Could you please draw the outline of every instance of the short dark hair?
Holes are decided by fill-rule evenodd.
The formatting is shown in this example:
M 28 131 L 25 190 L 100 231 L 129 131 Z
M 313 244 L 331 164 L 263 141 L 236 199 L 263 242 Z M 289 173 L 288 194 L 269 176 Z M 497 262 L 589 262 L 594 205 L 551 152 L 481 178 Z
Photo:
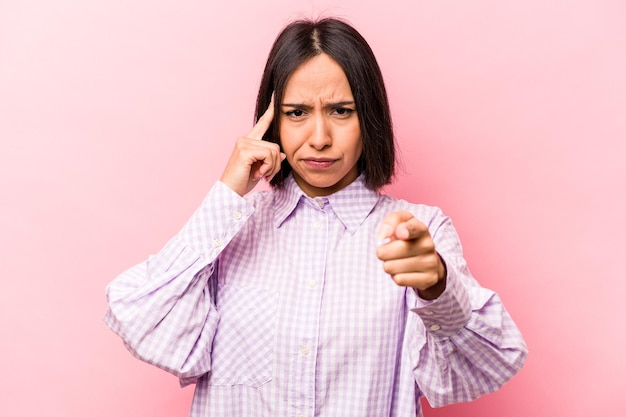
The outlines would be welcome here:
M 395 142 L 387 95 L 381 71 L 370 47 L 358 31 L 348 24 L 335 18 L 325 18 L 320 20 L 298 20 L 291 23 L 278 35 L 270 51 L 262 78 L 257 99 L 255 117 L 256 121 L 263 114 L 269 105 L 273 93 L 275 93 L 274 103 L 275 115 L 274 121 L 264 136 L 264 140 L 280 144 L 279 125 L 279 113 L 288 80 L 295 70 L 308 60 L 323 53 L 327 54 L 341 66 L 350 84 L 359 120 L 363 152 L 357 164 L 359 173 L 364 173 L 365 184 L 368 188 L 376 190 L 390 183 L 395 171 Z M 271 181 L 272 186 L 281 187 L 292 168 L 285 159 L 280 170 Z

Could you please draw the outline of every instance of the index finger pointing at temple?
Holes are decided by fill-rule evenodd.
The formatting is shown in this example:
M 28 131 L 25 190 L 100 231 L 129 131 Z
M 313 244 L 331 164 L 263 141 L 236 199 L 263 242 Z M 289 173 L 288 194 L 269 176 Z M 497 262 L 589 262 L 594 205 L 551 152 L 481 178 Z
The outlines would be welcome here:
M 269 128 L 273 120 L 274 116 L 274 105 L 273 96 L 267 109 L 247 135 L 248 138 L 262 140 L 263 136 Z

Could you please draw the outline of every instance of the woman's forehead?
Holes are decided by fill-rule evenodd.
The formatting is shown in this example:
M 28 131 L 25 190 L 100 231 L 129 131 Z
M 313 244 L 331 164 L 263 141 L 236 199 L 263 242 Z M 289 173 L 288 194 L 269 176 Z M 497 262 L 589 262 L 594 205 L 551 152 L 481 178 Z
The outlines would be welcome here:
M 326 54 L 321 54 L 308 60 L 298 67 L 288 79 L 283 97 L 283 102 L 287 103 L 293 101 L 299 103 L 304 103 L 312 105 L 320 102 L 324 104 L 331 101 L 352 101 L 353 99 L 351 88 L 345 73 L 339 64 Z

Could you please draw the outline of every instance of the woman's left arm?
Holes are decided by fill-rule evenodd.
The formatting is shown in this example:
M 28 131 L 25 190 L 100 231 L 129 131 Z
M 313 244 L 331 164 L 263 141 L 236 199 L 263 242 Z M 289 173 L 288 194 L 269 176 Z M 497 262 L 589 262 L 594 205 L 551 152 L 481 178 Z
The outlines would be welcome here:
M 435 300 L 424 300 L 415 290 L 411 309 L 413 313 L 409 325 L 409 344 L 416 382 L 432 406 L 437 407 L 458 402 L 470 401 L 480 396 L 497 390 L 521 369 L 527 355 L 527 348 L 520 332 L 498 296 L 494 291 L 481 287 L 473 277 L 463 257 L 460 241 L 451 221 L 437 209 L 427 224 L 436 249 L 446 267 L 445 290 Z

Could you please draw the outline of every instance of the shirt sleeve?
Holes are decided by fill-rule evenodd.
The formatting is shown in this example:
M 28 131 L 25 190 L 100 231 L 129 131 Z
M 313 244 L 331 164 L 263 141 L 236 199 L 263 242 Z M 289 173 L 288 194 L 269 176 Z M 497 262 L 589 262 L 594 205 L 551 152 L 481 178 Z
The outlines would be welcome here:
M 459 402 L 471 401 L 484 394 L 496 391 L 520 370 L 527 355 L 527 350 L 523 337 L 496 293 L 480 286 L 472 276 L 463 258 L 460 242 L 450 220 L 439 213 L 437 219 L 429 226 L 438 251 L 446 263 L 448 275 L 446 289 L 438 299 L 429 301 L 414 297 L 414 313 L 409 321 L 409 341 L 416 382 L 432 406 L 437 407 Z
M 217 182 L 199 207 L 182 229 L 156 254 L 151 256 L 145 261 L 125 271 L 108 285 L 106 291 L 108 307 L 104 320 L 111 330 L 120 336 L 131 353 L 140 359 L 172 373 L 180 378 L 182 386 L 191 383 L 211 369 L 211 345 L 219 319 L 208 284 L 214 274 L 217 258 L 255 210 L 253 206 L 221 182 Z

